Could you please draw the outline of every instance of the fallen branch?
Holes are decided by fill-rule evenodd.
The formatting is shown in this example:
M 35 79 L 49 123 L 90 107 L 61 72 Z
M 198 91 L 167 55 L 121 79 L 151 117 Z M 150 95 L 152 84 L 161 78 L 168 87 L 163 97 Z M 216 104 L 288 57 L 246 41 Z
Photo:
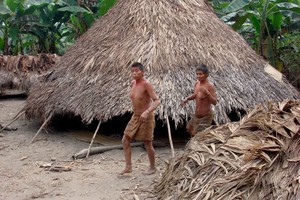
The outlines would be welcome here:
M 119 149 L 123 149 L 123 145 L 112 145 L 110 146 L 94 147 L 91 148 L 89 153 L 90 155 L 95 154 L 102 153 L 110 150 Z M 86 157 L 87 154 L 89 149 L 84 149 L 72 156 L 73 159 L 83 158 Z M 136 143 L 131 143 L 131 147 L 142 147 L 143 145 L 143 143 L 141 142 L 134 142 Z
M 40 161 L 36 161 L 36 166 L 40 167 L 38 168 L 43 168 L 47 171 L 61 172 L 64 171 L 71 171 L 71 167 L 69 166 L 53 165 L 53 162 L 46 162 Z
M 49 168 L 45 170 L 50 171 L 59 172 L 66 171 L 71 171 L 71 168 L 67 166 L 52 166 Z
M 11 127 L 9 126 L 5 126 L 4 128 L 4 126 L 0 124 L 0 129 L 3 130 L 11 131 L 15 131 L 18 129 L 16 128 Z

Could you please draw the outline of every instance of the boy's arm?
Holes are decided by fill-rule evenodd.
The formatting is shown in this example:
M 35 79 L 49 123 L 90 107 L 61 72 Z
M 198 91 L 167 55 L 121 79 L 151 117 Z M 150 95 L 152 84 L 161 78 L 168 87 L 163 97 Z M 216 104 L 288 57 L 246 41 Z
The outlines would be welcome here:
M 198 82 L 196 82 L 194 86 L 194 93 L 184 99 L 181 103 L 182 106 L 186 106 L 184 105 L 188 102 L 186 101 L 193 100 L 195 99 L 198 92 L 198 86 L 197 88 Z
M 214 105 L 216 105 L 218 100 L 217 99 L 216 91 L 214 86 L 212 86 L 209 94 L 208 95 L 209 101 Z
M 149 95 L 152 100 L 152 102 L 150 106 L 146 111 L 149 113 L 153 111 L 157 108 L 160 103 L 160 101 L 157 95 L 154 90 L 152 85 L 149 83 L 146 84 L 146 89 Z
M 204 88 L 202 88 L 202 90 L 205 94 L 206 93 L 207 96 L 211 104 L 216 105 L 217 103 L 217 97 L 215 87 L 213 85 L 209 85 L 208 89 Z

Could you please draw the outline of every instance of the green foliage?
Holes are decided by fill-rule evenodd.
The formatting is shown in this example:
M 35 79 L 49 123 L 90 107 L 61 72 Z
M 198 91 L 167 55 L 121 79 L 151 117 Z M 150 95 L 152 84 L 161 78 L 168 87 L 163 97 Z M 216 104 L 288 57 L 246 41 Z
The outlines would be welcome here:
M 110 8 L 118 1 L 116 0 L 100 0 L 99 8 L 98 13 L 99 16 L 102 16 L 107 13 Z
M 0 28 L 1 35 L 0 36 L 0 53 L 9 54 L 23 54 L 25 53 L 32 54 L 45 52 L 50 53 L 57 53 L 62 54 L 68 46 L 72 44 L 77 37 L 85 32 L 92 24 L 95 20 L 96 16 L 89 8 L 78 6 L 76 0 L 6 0 L 0 7 L 0 17 L 1 21 Z
M 299 64 L 299 46 L 291 45 L 296 42 L 300 43 L 300 41 L 293 38 L 300 38 L 300 9 L 299 0 L 234 0 L 229 2 L 225 0 L 213 0 L 211 3 L 216 12 L 222 20 L 243 36 L 246 40 L 260 55 L 269 60 L 272 65 L 279 70 L 285 72 L 289 71 L 299 72 L 300 65 Z M 289 77 L 293 79 L 292 74 L 300 74 L 298 73 L 290 73 Z
M 300 39 L 300 35 L 299 31 L 292 31 L 294 32 L 285 33 L 284 32 L 283 37 L 280 38 L 278 48 L 279 53 L 279 57 L 283 64 L 284 65 L 282 71 L 286 76 L 291 83 L 299 89 L 300 89 Z
M 116 0 L 98 0 L 98 4 L 90 6 L 86 5 L 78 5 L 78 0 L 5 0 L 0 2 L 0 53 L 7 54 L 17 54 L 22 53 L 33 54 L 45 52 L 63 54 L 66 49 L 81 35 L 87 31 L 92 25 L 97 18 L 105 14 L 116 2 Z

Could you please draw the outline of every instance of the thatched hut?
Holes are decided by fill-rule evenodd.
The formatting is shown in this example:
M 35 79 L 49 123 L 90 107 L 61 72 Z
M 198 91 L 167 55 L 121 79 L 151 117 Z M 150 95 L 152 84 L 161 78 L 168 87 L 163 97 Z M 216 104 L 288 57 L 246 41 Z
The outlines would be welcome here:
M 300 100 L 292 100 L 270 105 L 265 110 L 262 106 L 258 106 L 241 119 L 239 122 L 233 122 L 214 128 L 205 130 L 197 134 L 187 145 L 183 153 L 170 160 L 167 168 L 158 182 L 155 186 L 154 194 L 160 199 L 240 199 L 247 199 L 251 200 L 266 199 L 270 200 L 274 199 L 295 200 L 300 199 L 300 185 L 299 181 L 300 173 Z
M 174 121 L 176 125 L 187 120 L 194 110 L 194 106 L 191 102 L 185 109 L 180 107 L 181 100 L 192 92 L 195 79 L 195 67 L 202 63 L 209 67 L 211 72 L 210 81 L 214 83 L 216 87 L 219 101 L 215 108 L 215 121 L 220 124 L 230 121 L 228 116 L 231 111 L 247 110 L 256 104 L 265 102 L 270 99 L 274 101 L 280 101 L 287 98 L 294 99 L 300 97 L 296 89 L 291 86 L 284 77 L 251 49 L 242 37 L 219 19 L 205 1 L 181 0 L 176 1 L 168 0 L 155 0 L 151 1 L 139 0 L 119 0 L 109 12 L 94 23 L 92 27 L 76 41 L 61 58 L 56 67 L 43 83 L 33 88 L 29 96 L 25 108 L 28 118 L 37 118 L 48 116 L 61 115 L 70 113 L 81 117 L 83 122 L 90 123 L 94 119 L 105 121 L 115 116 L 120 116 L 131 111 L 131 104 L 129 98 L 130 82 L 131 78 L 129 65 L 136 61 L 143 63 L 147 69 L 146 78 L 152 83 L 161 100 L 161 105 L 157 110 L 158 118 L 163 119 L 168 115 Z
M 0 96 L 4 90 L 9 90 L 13 89 L 18 91 L 27 93 L 31 86 L 39 82 L 39 77 L 45 74 L 46 71 L 53 67 L 60 57 L 54 54 L 39 54 L 37 55 L 15 55 L 17 56 L 9 55 L 0 55 Z

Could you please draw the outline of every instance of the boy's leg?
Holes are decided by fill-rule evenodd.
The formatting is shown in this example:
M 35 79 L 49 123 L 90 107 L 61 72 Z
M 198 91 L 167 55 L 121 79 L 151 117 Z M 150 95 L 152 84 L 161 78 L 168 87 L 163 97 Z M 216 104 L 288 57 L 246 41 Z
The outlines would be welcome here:
M 131 144 L 131 138 L 125 135 L 124 135 L 122 140 L 123 146 L 123 148 L 125 160 L 126 165 L 124 170 L 118 174 L 122 175 L 126 173 L 130 173 L 132 172 L 131 155 L 131 147 L 130 142 Z
M 156 169 L 155 164 L 155 151 L 151 140 L 146 140 L 148 141 L 144 141 L 144 142 L 147 152 L 150 165 L 148 171 L 144 173 L 147 174 L 147 175 L 155 173 Z

